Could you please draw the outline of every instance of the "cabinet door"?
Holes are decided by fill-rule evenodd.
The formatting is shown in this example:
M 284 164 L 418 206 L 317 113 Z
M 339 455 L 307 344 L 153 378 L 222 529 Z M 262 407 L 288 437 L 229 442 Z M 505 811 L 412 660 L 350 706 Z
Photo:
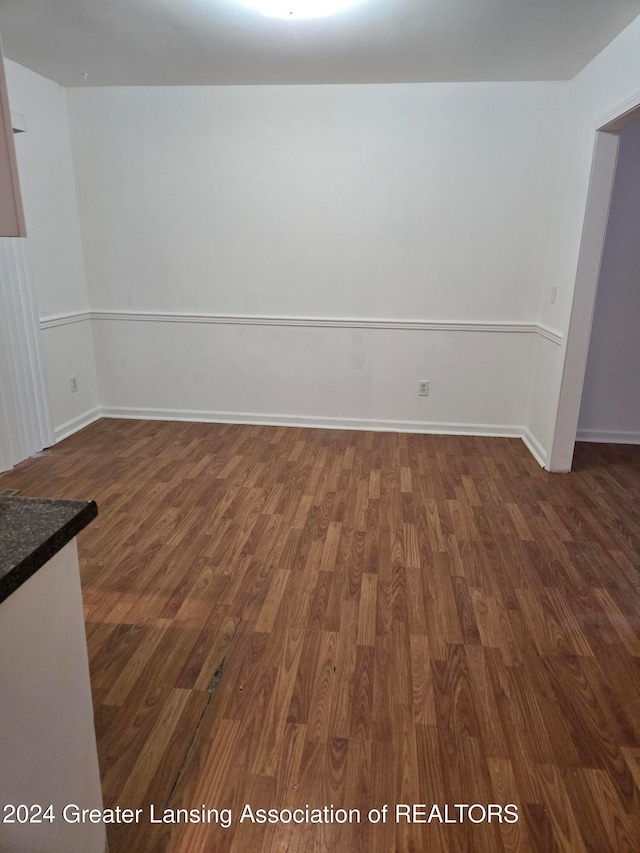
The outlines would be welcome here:
M 0 237 L 26 237 L 26 230 L 19 186 L 13 135 L 3 60 L 0 54 Z

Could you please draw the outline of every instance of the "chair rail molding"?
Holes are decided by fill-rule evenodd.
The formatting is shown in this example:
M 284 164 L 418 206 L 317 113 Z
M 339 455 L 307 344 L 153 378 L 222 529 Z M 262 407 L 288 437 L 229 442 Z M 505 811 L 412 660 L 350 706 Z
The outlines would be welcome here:
M 184 323 L 274 326 L 291 327 L 367 329 L 378 330 L 462 332 L 536 334 L 560 346 L 563 334 L 536 322 L 506 321 L 449 321 L 417 319 L 336 317 L 276 315 L 130 311 L 97 309 L 92 311 L 88 309 L 40 318 L 40 325 L 43 330 L 67 324 L 88 321 L 107 321 Z

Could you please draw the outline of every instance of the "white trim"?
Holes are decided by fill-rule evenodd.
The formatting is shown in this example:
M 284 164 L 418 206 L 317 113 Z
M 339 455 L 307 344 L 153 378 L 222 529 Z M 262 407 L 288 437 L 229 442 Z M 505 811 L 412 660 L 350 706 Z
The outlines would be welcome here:
M 553 471 L 567 471 L 571 469 L 596 298 L 616 169 L 619 141 L 619 135 L 606 132 L 596 132 L 592 166 L 578 258 L 573 298 L 563 354 L 562 373 L 558 393 L 554 429 L 549 458 L 549 469 Z
M 103 416 L 101 407 L 97 406 L 72 419 L 55 428 L 55 440 L 58 442 L 68 437 L 83 428 L 94 422 Z
M 537 323 L 466 321 L 459 322 L 379 318 L 363 318 L 229 314 L 149 312 L 127 311 L 85 310 L 41 318 L 40 323 L 42 330 L 88 320 L 113 320 L 117 321 L 247 325 L 324 328 L 355 328 L 412 331 L 439 331 L 538 334 L 559 345 L 562 341 L 562 334 Z
M 600 443 L 631 444 L 636 445 L 640 444 L 640 430 L 630 431 L 587 429 L 578 429 L 576 437 L 577 441 Z
M 46 317 L 40 319 L 40 328 L 43 330 L 59 326 L 91 320 L 93 316 L 89 310 L 78 311 Z
M 598 119 L 594 124 L 595 128 L 600 131 L 614 132 L 622 129 L 625 124 L 629 114 L 640 106 L 640 91 L 636 93 Z
M 201 314 L 123 311 L 92 311 L 92 318 L 98 320 L 113 320 L 155 322 L 168 322 L 248 325 L 286 326 L 383 329 L 419 331 L 427 330 L 444 331 L 505 332 L 537 332 L 537 327 L 533 324 L 502 322 L 481 322 L 467 321 L 459 322 L 377 318 L 328 317 L 230 314 Z
M 524 427 L 521 433 L 521 437 L 526 446 L 534 457 L 543 468 L 547 468 L 548 455 L 547 452 L 529 429 L 528 427 Z
M 563 338 L 562 333 L 551 329 L 541 324 L 537 324 L 536 330 L 537 334 L 546 339 L 556 344 L 561 346 Z
M 101 418 L 168 421 L 203 423 L 219 423 L 365 431 L 444 435 L 466 435 L 471 436 L 521 438 L 540 466 L 547 468 L 547 452 L 526 427 L 509 425 L 475 424 L 330 417 L 281 414 L 147 408 L 109 406 L 94 408 L 55 429 L 56 440 L 60 441 Z
M 101 416 L 108 418 L 241 424 L 367 431 L 382 431 L 423 434 L 468 435 L 494 437 L 522 437 L 524 428 L 519 426 L 433 422 L 331 417 L 281 414 L 169 409 L 160 409 L 129 407 L 102 407 Z
M 553 471 L 570 471 L 578 429 L 578 421 L 599 278 L 612 194 L 615 180 L 620 130 L 639 117 L 635 114 L 640 106 L 640 91 L 594 122 L 596 129 L 589 184 L 584 217 L 569 324 L 567 329 L 563 365 L 548 467 Z

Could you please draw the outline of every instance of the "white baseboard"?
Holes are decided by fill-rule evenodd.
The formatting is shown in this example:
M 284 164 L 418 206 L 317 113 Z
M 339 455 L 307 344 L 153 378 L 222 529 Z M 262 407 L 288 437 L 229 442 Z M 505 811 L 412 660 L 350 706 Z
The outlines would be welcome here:
M 521 438 L 534 457 L 542 467 L 547 467 L 547 453 L 530 431 L 523 426 L 374 419 L 346 418 L 256 413 L 122 407 L 97 407 L 58 427 L 55 431 L 57 442 L 101 418 L 152 420 L 206 423 L 220 423 L 366 431 L 398 432 L 405 433 Z
M 527 447 L 534 457 L 542 467 L 548 470 L 548 453 L 527 427 L 522 428 L 520 436 Z
M 54 431 L 56 442 L 60 441 L 99 419 L 102 415 L 101 407 L 97 406 L 58 426 Z
M 370 431 L 380 431 L 427 434 L 466 435 L 504 437 L 521 437 L 523 432 L 522 427 L 514 426 L 375 419 L 346 418 L 296 415 L 215 411 L 158 409 L 126 407 L 104 407 L 101 411 L 101 417 L 131 419 L 242 424 Z
M 583 429 L 578 429 L 576 437 L 577 441 L 600 443 L 631 444 L 637 445 L 640 444 L 640 430 L 628 431 L 605 430 Z

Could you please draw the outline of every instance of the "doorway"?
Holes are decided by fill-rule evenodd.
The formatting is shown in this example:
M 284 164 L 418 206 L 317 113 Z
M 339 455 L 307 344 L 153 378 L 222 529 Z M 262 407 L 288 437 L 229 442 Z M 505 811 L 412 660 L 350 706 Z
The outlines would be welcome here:
M 621 108 L 618 115 L 602 123 L 596 132 L 592 170 L 578 263 L 574 296 L 567 338 L 559 401 L 549 467 L 553 471 L 570 471 L 577 432 L 599 280 L 604 254 L 606 236 L 616 174 L 621 134 L 625 129 L 640 121 L 640 104 L 636 103 L 631 107 Z
M 623 129 L 620 135 L 617 163 L 599 278 L 577 432 L 577 440 L 627 444 L 640 443 L 640 263 L 640 120 Z

